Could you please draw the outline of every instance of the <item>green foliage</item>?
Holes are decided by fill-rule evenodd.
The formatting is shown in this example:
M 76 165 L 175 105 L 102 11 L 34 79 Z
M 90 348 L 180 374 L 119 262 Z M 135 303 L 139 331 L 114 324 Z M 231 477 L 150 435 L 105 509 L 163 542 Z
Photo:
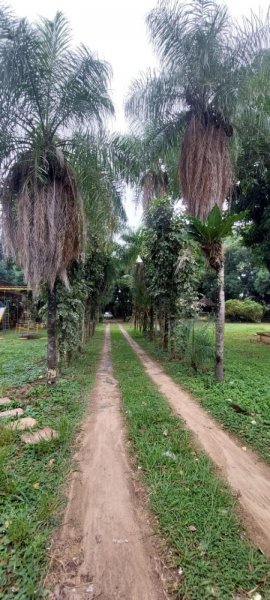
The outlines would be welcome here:
M 245 244 L 252 249 L 259 262 L 264 262 L 269 272 L 270 268 L 270 173 L 269 146 L 270 139 L 269 132 L 269 128 L 267 125 L 267 130 L 263 131 L 257 128 L 255 131 L 249 127 L 245 129 L 241 140 L 241 144 L 237 158 L 236 168 L 239 179 L 239 185 L 235 187 L 232 208 L 235 212 L 247 210 L 246 226 L 241 231 Z M 269 109 L 266 117 L 269 117 Z
M 196 319 L 188 319 L 179 321 L 175 329 L 176 351 L 176 356 L 178 357 L 196 370 L 200 368 L 208 367 L 214 361 L 214 338 L 212 328 L 210 322 L 203 322 Z
M 226 318 L 232 321 L 260 322 L 262 318 L 264 310 L 263 306 L 257 302 L 249 299 L 239 300 L 241 299 L 232 299 L 226 301 L 225 305 L 226 309 Z
M 267 599 L 269 592 L 269 562 L 257 549 L 253 548 L 242 532 L 235 510 L 235 500 L 217 475 L 209 459 L 194 447 L 193 439 L 179 418 L 172 413 L 164 397 L 146 374 L 140 361 L 118 331 L 113 333 L 113 363 L 117 371 L 129 436 L 138 466 L 140 465 L 151 508 L 157 517 L 157 522 L 162 534 L 167 540 L 170 548 L 169 559 L 172 567 L 181 568 L 181 576 L 178 589 L 172 588 L 172 597 L 206 600 L 213 598 L 228 600 L 240 594 L 245 596 L 254 588 Z M 166 359 L 159 352 L 159 357 L 166 362 L 166 367 L 179 369 L 179 364 Z M 147 339 L 137 334 L 145 347 L 154 347 Z M 198 377 L 192 370 L 191 381 L 197 381 Z M 192 532 L 188 529 L 192 524 L 197 529 Z
M 180 251 L 176 269 L 176 273 L 179 286 L 179 293 L 176 306 L 177 306 L 177 315 L 183 319 L 189 319 L 194 317 L 198 312 L 198 293 L 197 293 L 200 274 L 200 266 L 198 263 L 198 258 L 196 248 L 193 247 L 191 240 L 188 246 L 185 247 Z
M 69 270 L 69 277 L 70 287 L 68 288 L 61 282 L 57 282 L 57 319 L 58 341 L 60 356 L 62 359 L 66 358 L 69 360 L 82 344 L 83 328 L 84 322 L 85 305 L 88 294 L 88 287 L 84 275 L 84 266 L 80 263 L 74 263 Z
M 142 255 L 144 263 L 146 287 L 149 295 L 157 309 L 161 311 L 168 311 L 171 317 L 176 314 L 176 303 L 179 291 L 180 269 L 177 270 L 178 255 L 186 240 L 186 235 L 183 218 L 174 215 L 174 203 L 167 197 L 161 199 L 157 199 L 152 202 L 145 216 L 145 228 L 143 232 Z
M 213 244 L 220 241 L 228 236 L 232 235 L 232 228 L 235 223 L 242 220 L 247 214 L 243 212 L 236 215 L 235 214 L 223 215 L 219 207 L 216 204 L 209 213 L 205 222 L 195 217 L 188 217 L 191 225 L 190 230 L 191 235 L 199 242 L 202 247 L 208 244 Z
M 24 285 L 24 279 L 22 271 L 18 268 L 16 266 L 11 260 L 4 260 L 2 250 L 2 246 L 0 242 L 0 281 L 2 280 L 5 282 L 16 285 Z

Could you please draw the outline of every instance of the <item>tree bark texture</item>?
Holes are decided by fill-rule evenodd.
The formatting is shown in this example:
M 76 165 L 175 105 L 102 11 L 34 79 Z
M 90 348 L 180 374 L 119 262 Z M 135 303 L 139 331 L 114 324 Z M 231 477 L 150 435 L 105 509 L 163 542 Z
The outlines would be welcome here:
M 171 316 L 170 321 L 170 360 L 171 360 L 175 359 L 176 355 L 176 349 L 175 330 L 175 318 Z
M 154 336 L 154 311 L 153 304 L 151 304 L 150 309 L 150 324 L 149 322 L 150 330 L 149 328 L 150 334 L 150 339 L 153 340 Z
M 168 314 L 166 311 L 164 314 L 164 320 L 163 339 L 163 349 L 164 351 L 168 351 L 169 333 L 169 323 Z
M 215 373 L 217 381 L 223 381 L 224 377 L 224 337 L 225 315 L 225 304 L 224 281 L 224 258 L 223 258 L 221 267 L 217 273 L 218 287 L 218 307 L 216 325 L 216 354 Z
M 47 317 L 48 337 L 47 362 L 47 380 L 48 384 L 56 383 L 55 382 L 57 378 L 58 363 L 57 340 L 57 324 L 56 319 L 57 313 L 56 290 L 55 284 L 52 290 L 48 285 L 47 295 L 48 299 L 48 313 Z

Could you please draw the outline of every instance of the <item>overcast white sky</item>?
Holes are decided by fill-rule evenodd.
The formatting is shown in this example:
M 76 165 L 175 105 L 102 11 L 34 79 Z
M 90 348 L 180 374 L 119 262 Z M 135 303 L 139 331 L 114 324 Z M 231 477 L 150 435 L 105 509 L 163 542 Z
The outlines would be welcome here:
M 7 0 L 7 4 L 13 7 L 18 16 L 26 16 L 31 20 L 36 20 L 39 15 L 51 18 L 57 10 L 61 10 L 70 20 L 74 34 L 75 43 L 84 43 L 93 51 L 97 52 L 100 58 L 105 59 L 111 63 L 113 69 L 112 94 L 117 111 L 114 129 L 123 130 L 127 127 L 124 119 L 123 104 L 131 80 L 137 76 L 139 72 L 156 65 L 154 54 L 149 43 L 145 23 L 145 15 L 156 5 L 156 0 L 44 0 Z M 269 5 L 269 0 L 227 0 L 227 4 L 232 14 L 239 16 L 250 13 L 250 9 L 257 12 L 260 7 L 265 11 Z M 127 211 L 130 225 L 137 225 L 141 214 L 140 210 L 136 210 L 129 198 L 127 202 Z

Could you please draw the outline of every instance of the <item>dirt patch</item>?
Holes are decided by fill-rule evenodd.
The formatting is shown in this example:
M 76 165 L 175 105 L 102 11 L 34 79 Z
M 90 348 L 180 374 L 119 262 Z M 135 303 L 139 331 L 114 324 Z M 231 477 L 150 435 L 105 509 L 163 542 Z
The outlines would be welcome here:
M 240 505 L 243 510 L 246 527 L 253 542 L 265 553 L 270 554 L 270 467 L 261 461 L 255 452 L 242 446 L 239 442 L 223 430 L 215 420 L 210 417 L 188 393 L 183 390 L 165 373 L 160 364 L 150 358 L 147 354 L 128 334 L 121 326 L 121 331 L 141 360 L 147 373 L 170 403 L 175 413 L 183 419 L 188 427 L 195 435 L 195 440 L 211 458 L 231 487 L 236 494 Z
M 94 390 L 89 413 L 82 427 L 77 455 L 78 468 L 72 479 L 68 497 L 68 503 L 62 527 L 55 535 L 52 545 L 52 567 L 44 585 L 52 590 L 49 597 L 53 600 L 95 600 L 161 600 L 167 597 L 162 585 L 159 566 L 153 541 L 153 535 L 148 516 L 137 500 L 134 488 L 131 468 L 128 462 L 125 444 L 123 423 L 120 408 L 120 394 L 112 372 L 110 349 L 109 329 L 107 326 L 105 344 Z

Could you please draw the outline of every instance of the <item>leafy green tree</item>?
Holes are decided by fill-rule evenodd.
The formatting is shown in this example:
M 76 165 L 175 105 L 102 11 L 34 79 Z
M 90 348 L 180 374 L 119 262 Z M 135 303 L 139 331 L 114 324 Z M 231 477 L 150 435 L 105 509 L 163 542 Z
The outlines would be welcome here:
M 0 83 L 1 97 L 5 96 L 6 115 L 1 111 L 0 122 L 5 132 L 5 157 L 6 172 L 2 198 L 3 244 L 5 253 L 13 257 L 23 270 L 26 281 L 36 293 L 42 284 L 48 288 L 48 379 L 51 383 L 56 378 L 57 366 L 56 295 L 55 283 L 57 276 L 66 281 L 68 266 L 74 259 L 78 259 L 85 246 L 84 215 L 79 182 L 74 171 L 69 151 L 71 134 L 78 128 L 100 124 L 104 115 L 113 113 L 113 107 L 107 90 L 110 71 L 108 64 L 99 60 L 84 46 L 73 49 L 69 24 L 63 15 L 58 12 L 53 20 L 42 19 L 35 25 L 30 25 L 26 20 L 20 21 L 2 11 L 0 15 L 1 55 Z
M 168 350 L 169 344 L 169 337 L 171 337 L 171 354 L 173 357 L 174 351 L 174 333 L 175 321 L 177 313 L 177 301 L 179 294 L 179 269 L 177 272 L 178 257 L 180 251 L 183 247 L 186 239 L 184 226 L 182 218 L 175 215 L 174 210 L 174 204 L 171 199 L 167 197 L 159 199 L 153 200 L 145 216 L 145 228 L 143 232 L 142 257 L 144 265 L 145 275 L 145 280 L 147 291 L 156 313 L 160 324 L 163 350 Z
M 236 212 L 246 210 L 246 227 L 241 231 L 245 244 L 252 249 L 259 261 L 263 262 L 270 272 L 270 163 L 269 150 L 270 136 L 261 135 L 258 140 L 258 133 L 256 137 L 251 135 L 249 140 L 244 140 L 238 160 L 237 165 L 237 172 L 240 181 L 238 186 L 235 187 L 232 205 L 232 209 Z
M 10 260 L 4 260 L 3 256 L 2 247 L 0 243 L 0 280 L 11 284 L 18 285 L 24 285 L 24 280 L 22 271 L 16 267 L 16 265 Z

